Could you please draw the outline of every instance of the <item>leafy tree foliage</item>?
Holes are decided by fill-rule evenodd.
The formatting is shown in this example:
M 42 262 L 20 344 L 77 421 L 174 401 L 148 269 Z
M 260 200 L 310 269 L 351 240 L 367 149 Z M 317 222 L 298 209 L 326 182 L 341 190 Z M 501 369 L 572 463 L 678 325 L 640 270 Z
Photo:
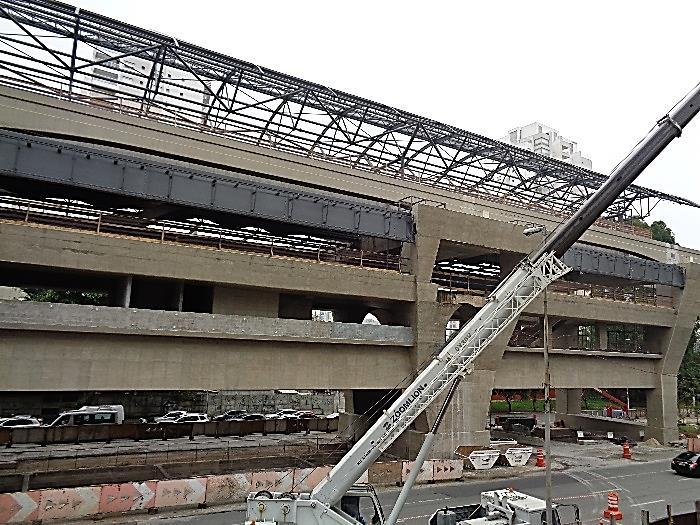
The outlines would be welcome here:
M 64 290 L 31 288 L 26 288 L 22 291 L 27 295 L 26 300 L 30 301 L 90 305 L 108 305 L 108 294 L 104 292 Z
M 636 227 L 651 230 L 651 237 L 655 240 L 672 244 L 675 244 L 675 235 L 669 226 L 668 227 L 664 221 L 655 221 L 650 225 L 642 219 L 634 218 L 626 222 Z
M 675 244 L 675 236 L 672 230 L 668 227 L 664 221 L 654 221 L 651 225 L 650 230 L 651 228 L 652 238 L 659 241 Z
M 700 395 L 700 352 L 696 351 L 696 343 L 698 339 L 700 328 L 700 321 L 696 321 L 696 325 L 692 333 L 682 362 L 678 374 L 678 399 L 687 402 L 692 401 L 694 395 Z

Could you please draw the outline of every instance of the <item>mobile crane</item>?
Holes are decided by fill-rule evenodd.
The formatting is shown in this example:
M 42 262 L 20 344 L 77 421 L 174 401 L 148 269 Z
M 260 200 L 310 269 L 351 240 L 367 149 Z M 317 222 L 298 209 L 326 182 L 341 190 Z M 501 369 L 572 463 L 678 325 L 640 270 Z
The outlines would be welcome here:
M 473 371 L 473 362 L 495 337 L 521 313 L 526 306 L 540 294 L 548 284 L 566 274 L 570 269 L 559 259 L 566 251 L 614 201 L 683 129 L 700 110 L 700 83 L 656 123 L 643 140 L 616 166 L 605 183 L 568 219 L 556 229 L 504 279 L 488 297 L 483 307 L 431 361 L 395 401 L 311 492 L 299 494 L 262 491 L 248 495 L 246 525 L 274 525 L 281 523 L 304 525 L 356 525 L 364 523 L 360 510 L 360 499 L 369 498 L 374 509 L 372 525 L 395 525 L 410 488 L 420 469 L 414 468 L 396 502 L 389 518 L 385 520 L 378 500 L 371 486 L 355 484 L 369 467 L 443 391 L 450 388 L 417 456 L 416 464 L 420 465 L 426 457 L 446 409 L 461 379 Z M 512 518 L 515 514 L 506 497 L 501 494 L 497 507 Z M 470 523 L 465 519 L 460 525 Z

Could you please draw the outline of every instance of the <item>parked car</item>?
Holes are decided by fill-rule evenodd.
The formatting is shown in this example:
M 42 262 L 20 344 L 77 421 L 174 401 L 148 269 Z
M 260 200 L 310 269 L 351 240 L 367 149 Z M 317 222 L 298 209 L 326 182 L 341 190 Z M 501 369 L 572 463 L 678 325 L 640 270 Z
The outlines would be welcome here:
M 0 428 L 18 428 L 37 427 L 41 426 L 41 422 L 39 419 L 26 415 L 19 415 L 8 418 L 4 418 L 0 423 Z
M 172 421 L 166 421 L 163 423 L 172 423 L 176 424 L 185 423 L 205 423 L 210 421 L 208 415 L 199 413 L 185 413 L 185 414 L 176 419 Z
M 52 422 L 48 425 L 49 427 L 71 425 L 102 424 L 122 424 L 124 420 L 124 409 L 122 405 L 102 405 L 100 406 L 84 406 L 79 409 L 63 412 Z
M 671 469 L 679 474 L 690 476 L 700 476 L 700 453 L 692 452 L 683 452 L 674 458 L 671 462 Z
M 240 417 L 241 418 L 236 418 L 236 420 L 243 421 L 249 421 L 264 420 L 266 419 L 265 415 L 257 413 L 254 413 L 250 414 L 246 414 Z
M 247 410 L 232 409 L 234 410 L 229 410 L 219 415 L 213 417 L 211 421 L 229 421 L 241 417 L 246 414 L 247 414 Z
M 173 410 L 175 411 L 170 411 L 164 415 L 154 418 L 154 422 L 157 423 L 172 422 L 188 413 L 184 410 Z
M 318 415 L 311 411 L 301 411 L 297 412 L 296 417 L 299 419 L 317 419 Z
M 332 413 L 325 415 L 325 419 L 338 419 L 340 414 L 337 412 L 333 412 L 335 413 Z

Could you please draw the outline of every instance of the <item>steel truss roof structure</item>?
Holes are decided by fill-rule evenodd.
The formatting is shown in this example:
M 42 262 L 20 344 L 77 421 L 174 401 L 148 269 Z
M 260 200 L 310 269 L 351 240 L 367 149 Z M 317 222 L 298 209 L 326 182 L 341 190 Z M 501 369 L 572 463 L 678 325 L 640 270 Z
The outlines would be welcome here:
M 51 0 L 0 0 L 0 17 L 5 19 L 0 27 L 0 83 L 157 120 L 176 125 L 384 175 L 507 204 L 557 213 L 569 213 L 576 209 L 606 180 L 604 175 L 543 156 L 445 124 L 245 62 L 173 38 Z M 608 218 L 646 217 L 661 200 L 700 207 L 689 200 L 639 186 L 630 186 L 605 213 Z

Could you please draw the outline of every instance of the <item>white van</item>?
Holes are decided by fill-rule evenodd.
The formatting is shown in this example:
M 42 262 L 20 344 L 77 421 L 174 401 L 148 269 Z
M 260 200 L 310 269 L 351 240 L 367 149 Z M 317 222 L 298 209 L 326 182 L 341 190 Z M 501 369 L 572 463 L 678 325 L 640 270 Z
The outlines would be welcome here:
M 71 425 L 108 424 L 122 424 L 124 420 L 124 410 L 123 405 L 103 405 L 101 406 L 84 406 L 79 409 L 61 413 L 53 422 L 48 425 L 49 427 Z

